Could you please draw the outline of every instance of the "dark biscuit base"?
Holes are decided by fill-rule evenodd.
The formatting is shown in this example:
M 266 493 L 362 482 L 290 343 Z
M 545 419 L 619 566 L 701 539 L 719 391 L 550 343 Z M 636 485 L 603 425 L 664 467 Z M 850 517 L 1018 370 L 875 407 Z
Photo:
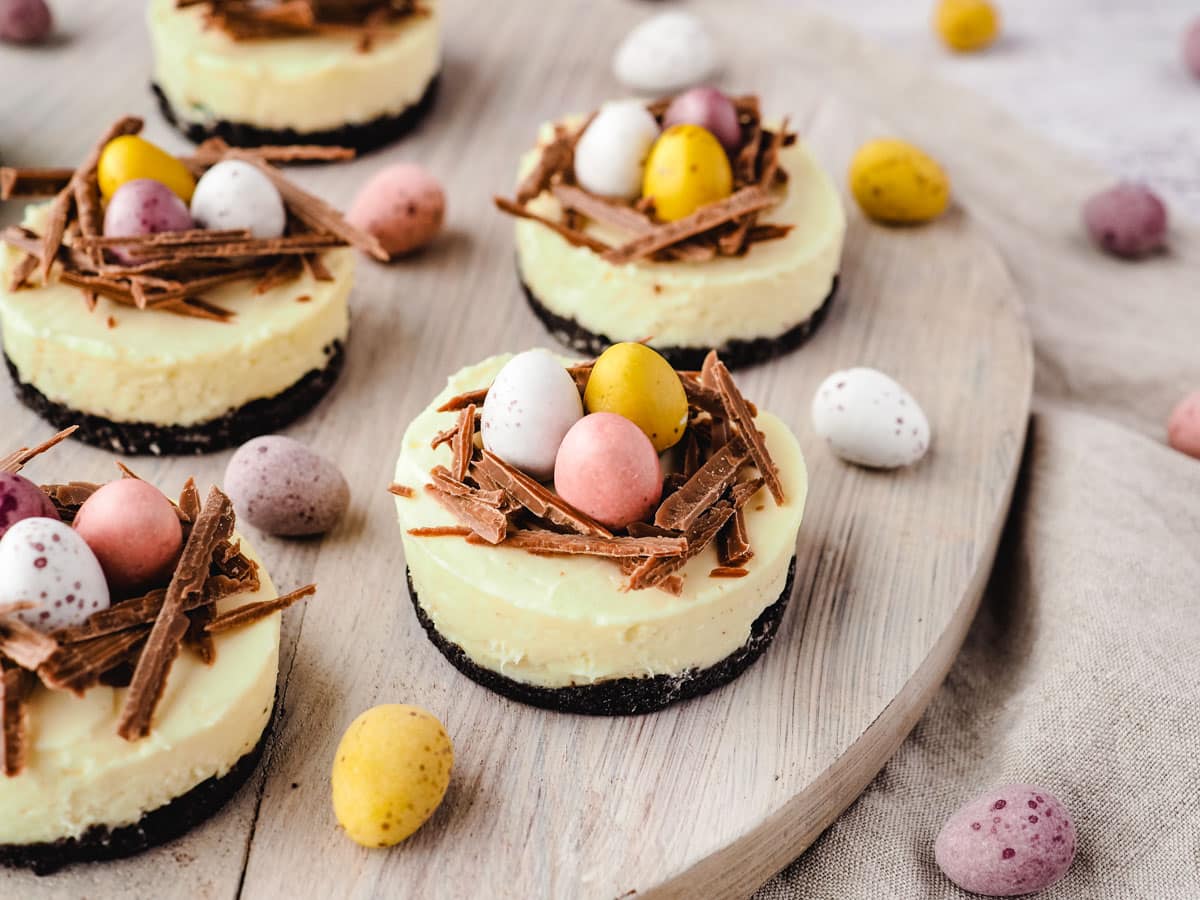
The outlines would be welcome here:
M 254 437 L 278 431 L 310 411 L 332 387 L 343 368 L 345 355 L 342 342 L 338 341 L 324 349 L 329 362 L 322 368 L 310 371 L 292 386 L 274 397 L 255 400 L 216 419 L 190 426 L 167 426 L 145 423 L 117 422 L 74 410 L 67 406 L 50 400 L 34 386 L 20 381 L 16 368 L 8 357 L 4 356 L 17 396 L 23 403 L 56 428 L 79 426 L 73 437 L 93 446 L 128 455 L 196 455 L 218 451 L 241 444 Z
M 660 710 L 673 703 L 700 696 L 733 681 L 761 656 L 772 642 L 791 596 L 795 574 L 796 559 L 794 555 L 790 563 L 784 589 L 777 601 L 763 611 L 752 625 L 749 639 L 742 647 L 714 665 L 702 670 L 692 669 L 677 675 L 657 675 L 638 678 L 628 677 L 590 684 L 556 688 L 548 688 L 522 683 L 480 666 L 470 659 L 461 647 L 449 641 L 440 634 L 421 606 L 409 572 L 408 579 L 409 593 L 418 619 L 430 640 L 455 668 L 475 682 L 510 699 L 556 712 L 609 716 L 644 714 Z
M 780 335 L 749 340 L 732 340 L 717 349 L 722 361 L 731 369 L 744 368 L 785 354 L 801 345 L 818 327 L 827 315 L 837 290 L 838 276 L 835 275 L 829 294 L 811 316 Z M 606 336 L 589 331 L 573 319 L 560 316 L 546 308 L 517 274 L 532 310 L 558 341 L 589 356 L 597 356 L 615 342 Z M 662 347 L 651 344 L 675 369 L 694 370 L 700 369 L 710 347 Z
M 397 140 L 413 130 L 428 113 L 434 104 L 440 81 L 439 73 L 430 82 L 421 98 L 414 104 L 396 115 L 384 116 L 362 124 L 347 124 L 338 128 L 323 131 L 301 132 L 291 129 L 277 129 L 263 128 L 250 124 L 219 120 L 203 124 L 185 121 L 178 116 L 160 87 L 155 82 L 150 85 L 164 117 L 189 139 L 197 143 L 213 137 L 220 137 L 233 146 L 244 147 L 256 147 L 266 145 L 301 145 L 308 144 L 349 147 L 361 154 L 369 152 Z

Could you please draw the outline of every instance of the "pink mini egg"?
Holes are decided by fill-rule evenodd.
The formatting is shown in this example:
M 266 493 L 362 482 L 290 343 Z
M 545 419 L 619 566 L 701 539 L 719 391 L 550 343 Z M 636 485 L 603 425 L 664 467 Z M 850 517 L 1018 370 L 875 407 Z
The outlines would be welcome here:
M 665 111 L 663 118 L 664 129 L 680 124 L 692 124 L 701 126 L 714 134 L 727 152 L 732 155 L 741 146 L 741 128 L 737 111 L 733 103 L 723 92 L 711 87 L 697 87 L 675 97 Z
M 193 227 L 193 220 L 186 204 L 161 182 L 148 178 L 139 178 L 128 181 L 121 185 L 109 200 L 103 222 L 103 231 L 105 237 L 129 237 L 188 230 Z M 127 264 L 137 262 L 136 258 L 120 247 L 109 249 L 114 257 Z
M 444 191 L 436 178 L 421 166 L 410 163 L 399 163 L 380 170 L 365 183 L 356 196 L 345 219 L 353 225 L 375 236 L 392 257 L 411 252 L 431 242 L 443 226 L 446 202 Z
M 560 496 L 581 511 L 610 527 L 618 528 L 646 518 L 654 510 L 661 496 L 662 480 L 658 455 L 646 434 L 632 421 L 614 413 L 598 412 L 583 417 L 568 431 L 558 450 L 554 470 L 554 486 Z
M 0 538 L 12 526 L 22 520 L 35 517 L 60 518 L 55 507 L 48 497 L 37 485 L 20 475 L 9 473 L 0 473 Z
M 1183 57 L 1185 65 L 1195 78 L 1200 79 L 1200 19 L 1196 19 L 1190 24 L 1185 33 L 1183 44 Z
M 22 44 L 41 43 L 47 39 L 53 29 L 53 20 L 51 12 L 45 0 L 0 0 L 0 40 Z
M 1142 184 L 1122 183 L 1094 195 L 1086 202 L 1083 212 L 1084 223 L 1094 243 L 1107 253 L 1128 259 L 1137 259 L 1161 250 L 1166 242 L 1168 226 L 1168 213 L 1165 205 L 1157 195 Z
M 114 593 L 124 594 L 166 579 L 182 548 L 182 530 L 179 518 L 171 502 L 155 487 L 138 479 L 128 478 L 102 485 L 78 510 L 74 523 L 75 529 L 96 555 Z
M 1167 427 L 1168 433 L 1168 443 L 1173 449 L 1200 460 L 1200 389 L 1188 395 L 1176 405 L 1169 418 Z

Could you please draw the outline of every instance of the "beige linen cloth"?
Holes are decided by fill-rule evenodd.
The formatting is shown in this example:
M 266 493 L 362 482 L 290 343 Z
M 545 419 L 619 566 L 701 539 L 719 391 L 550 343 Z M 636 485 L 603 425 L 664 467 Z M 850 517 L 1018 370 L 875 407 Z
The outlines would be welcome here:
M 856 803 L 798 860 L 760 890 L 756 900 L 969 897 L 941 875 L 933 859 L 933 841 L 942 823 L 959 805 L 997 783 L 1035 781 L 1056 793 L 1076 817 L 1080 851 L 1067 877 L 1041 898 L 1200 899 L 1200 463 L 1164 446 L 1164 421 L 1173 403 L 1200 383 L 1200 230 L 1175 221 L 1169 254 L 1134 264 L 1105 259 L 1088 247 L 1077 218 L 1084 197 L 1113 179 L 1026 132 L 984 102 L 830 24 L 814 20 L 802 43 L 819 75 L 853 101 L 881 111 L 900 133 L 934 152 L 951 173 L 959 202 L 986 225 L 1001 249 L 1026 304 L 1036 349 L 1035 407 L 1020 483 L 986 597 L 968 639 L 946 682 L 909 739 Z

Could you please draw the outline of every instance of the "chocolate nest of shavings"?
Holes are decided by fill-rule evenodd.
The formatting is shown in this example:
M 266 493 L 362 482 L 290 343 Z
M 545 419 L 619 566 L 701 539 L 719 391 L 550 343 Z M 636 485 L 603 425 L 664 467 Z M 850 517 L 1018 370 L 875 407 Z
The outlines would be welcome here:
M 78 288 L 89 310 L 94 309 L 98 295 L 138 309 L 155 309 L 192 317 L 225 322 L 234 314 L 205 300 L 203 295 L 220 286 L 242 280 L 256 281 L 255 292 L 260 294 L 307 273 L 324 282 L 333 278 L 320 259 L 324 250 L 352 245 L 384 262 L 388 255 L 376 238 L 349 224 L 334 208 L 290 182 L 272 163 L 352 158 L 354 152 L 341 148 L 294 146 L 249 150 L 232 148 L 219 139 L 208 140 L 182 161 L 197 177 L 219 162 L 238 158 L 256 167 L 273 182 L 282 197 L 288 214 L 286 233 L 280 238 L 256 239 L 247 231 L 215 231 L 197 230 L 128 237 L 104 237 L 97 169 L 103 148 L 118 136 L 139 134 L 143 123 L 139 118 L 125 116 L 107 130 L 78 169 L 0 168 L 0 199 L 53 196 L 42 234 L 15 225 L 0 231 L 0 239 L 21 252 L 9 272 L 8 290 L 20 290 L 37 274 L 43 284 L 54 274 L 60 283 Z M 133 259 L 132 263 L 119 262 L 104 250 L 120 245 Z
M 428 14 L 417 0 L 274 0 L 267 2 L 252 0 L 176 0 L 176 8 L 205 7 L 205 22 L 222 30 L 235 41 L 244 41 L 342 33 L 352 33 L 359 37 L 358 49 L 363 52 L 369 51 L 381 28 L 414 16 Z
M 613 560 L 628 577 L 627 589 L 658 588 L 677 595 L 684 589 L 679 569 L 715 541 L 720 565 L 709 574 L 713 577 L 743 577 L 752 555 L 743 509 L 764 484 L 778 505 L 786 502 L 779 473 L 754 422 L 756 410 L 742 395 L 715 351 L 709 353 L 700 372 L 678 371 L 689 403 L 687 427 L 673 454 L 673 470 L 665 476 L 662 498 L 654 514 L 621 530 L 612 531 L 571 506 L 551 490 L 482 447 L 477 409 L 486 400 L 487 388 L 457 395 L 438 408 L 440 412 L 458 412 L 457 423 L 433 437 L 432 448 L 449 445 L 450 463 L 434 467 L 423 490 L 453 515 L 460 525 L 409 529 L 412 537 L 463 537 L 467 542 L 520 549 L 539 555 L 589 555 Z M 593 364 L 589 362 L 568 368 L 582 394 Z M 393 483 L 388 489 L 398 497 L 413 497 L 413 489 Z
M 786 118 L 777 132 L 763 128 L 758 96 L 750 95 L 733 98 L 741 126 L 742 143 L 732 156 L 733 190 L 729 197 L 703 206 L 685 218 L 666 223 L 655 218 L 652 200 L 629 201 L 593 194 L 579 185 L 574 176 L 574 148 L 595 114 L 574 130 L 556 124 L 553 139 L 542 148 L 535 168 L 518 185 L 515 198 L 494 197 L 497 208 L 511 215 L 540 222 L 574 245 L 589 249 L 614 265 L 642 260 L 703 262 L 721 256 L 742 256 L 756 243 L 782 238 L 790 232 L 791 225 L 758 223 L 759 214 L 780 202 L 779 187 L 787 183 L 788 175 L 779 162 L 779 150 L 796 142 L 796 134 L 788 131 Z M 629 235 L 624 242 L 613 247 L 586 231 L 587 220 L 611 226 Z M 530 201 L 548 192 L 562 207 L 562 217 L 553 220 L 530 209 Z M 660 123 L 673 98 L 667 97 L 648 103 L 647 108 Z
M 229 498 L 214 486 L 202 503 L 193 479 L 188 480 L 175 507 L 183 528 L 184 542 L 179 560 L 168 581 L 135 596 L 122 598 L 79 624 L 47 634 L 30 627 L 13 614 L 29 606 L 24 601 L 0 608 L 0 714 L 3 773 L 10 778 L 22 773 L 27 757 L 27 702 L 40 681 L 43 688 L 81 695 L 96 685 L 128 687 L 119 719 L 118 734 L 131 742 L 147 736 L 172 665 L 182 646 L 190 648 L 209 666 L 216 660 L 215 634 L 253 624 L 315 593 L 314 584 L 270 600 L 256 601 L 218 613 L 216 604 L 230 597 L 260 589 L 258 565 L 243 553 L 234 535 L 235 517 Z M 72 523 L 81 505 L 101 486 L 86 481 L 42 486 L 65 523 Z M 67 429 L 35 448 L 24 448 L 0 459 L 0 472 L 16 473 L 29 461 L 68 437 L 75 429 Z M 123 477 L 138 477 L 121 465 Z

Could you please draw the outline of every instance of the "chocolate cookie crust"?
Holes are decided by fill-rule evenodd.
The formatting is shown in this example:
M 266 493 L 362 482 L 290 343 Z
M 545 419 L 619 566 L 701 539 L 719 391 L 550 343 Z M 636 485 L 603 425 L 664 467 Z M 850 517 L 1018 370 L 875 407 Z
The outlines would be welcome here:
M 118 422 L 74 410 L 63 404 L 52 401 L 32 385 L 21 381 L 14 365 L 5 353 L 4 358 L 18 398 L 41 417 L 59 429 L 79 425 L 74 437 L 88 444 L 126 455 L 199 455 L 237 446 L 254 437 L 280 430 L 309 412 L 324 396 L 337 380 L 344 365 L 345 352 L 341 340 L 325 348 L 327 361 L 324 367 L 310 371 L 290 387 L 273 397 L 254 400 L 215 419 L 189 426 L 166 426 L 148 423 Z
M 512 700 L 558 712 L 603 716 L 636 715 L 658 711 L 673 703 L 703 695 L 736 679 L 765 652 L 773 640 L 791 597 L 795 575 L 796 559 L 792 556 L 784 588 L 778 600 L 764 610 L 754 622 L 747 642 L 724 659 L 705 669 L 691 669 L 677 675 L 658 675 L 640 678 L 627 677 L 585 685 L 549 688 L 522 683 L 476 664 L 460 646 L 446 639 L 436 628 L 421 605 L 409 571 L 407 577 L 409 593 L 417 617 L 430 640 L 454 667 L 473 681 Z

